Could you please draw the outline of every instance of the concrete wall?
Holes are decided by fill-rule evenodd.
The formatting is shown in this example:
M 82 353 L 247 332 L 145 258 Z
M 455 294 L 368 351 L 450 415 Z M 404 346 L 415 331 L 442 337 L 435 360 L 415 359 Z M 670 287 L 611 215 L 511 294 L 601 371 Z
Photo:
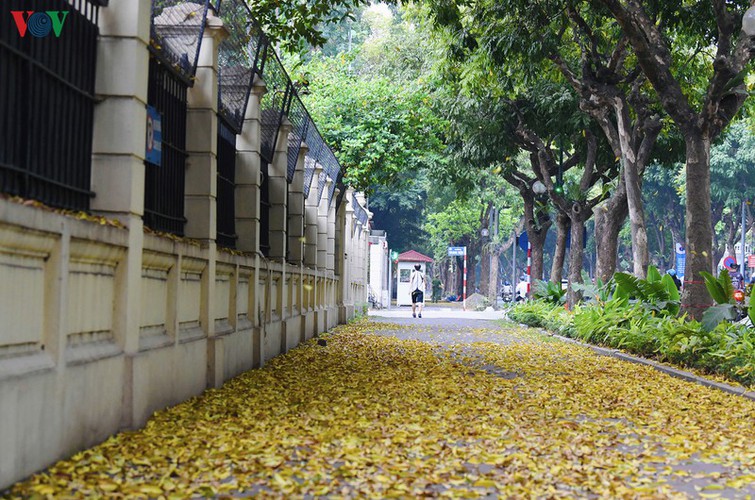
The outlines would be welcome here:
M 302 198 L 301 185 L 294 188 L 296 208 L 289 211 L 283 198 L 271 200 L 279 208 L 270 224 L 280 245 L 299 243 L 301 247 L 288 253 L 277 247 L 278 257 L 265 258 L 259 251 L 259 101 L 265 90 L 264 81 L 257 80 L 247 109 L 245 126 L 237 142 L 236 228 L 239 237 L 236 250 L 220 249 L 215 241 L 217 89 L 217 45 L 227 34 L 218 18 L 208 20 L 197 76 L 199 84 L 189 90 L 189 156 L 186 183 L 186 238 L 159 234 L 143 227 L 144 152 L 150 0 L 128 0 L 101 9 L 97 89 L 92 165 L 93 217 L 72 215 L 0 197 L 0 489 L 120 430 L 141 427 L 154 411 L 177 403 L 257 366 L 347 319 L 366 301 L 367 231 L 355 231 L 350 188 L 337 212 L 325 195 L 317 206 Z M 286 155 L 288 135 L 283 133 L 276 154 Z M 296 234 L 286 235 L 286 217 L 293 217 Z M 302 159 L 295 178 L 301 179 Z

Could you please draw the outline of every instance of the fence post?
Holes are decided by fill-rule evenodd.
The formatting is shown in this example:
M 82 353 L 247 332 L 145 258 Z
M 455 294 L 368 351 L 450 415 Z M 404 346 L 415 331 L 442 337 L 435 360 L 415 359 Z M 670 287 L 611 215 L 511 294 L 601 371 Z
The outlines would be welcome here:
M 255 77 L 247 108 L 242 132 L 237 138 L 235 204 L 237 244 L 236 248 L 241 251 L 252 252 L 259 251 L 260 205 L 260 187 L 261 183 L 260 174 L 260 102 L 266 91 L 266 87 L 262 79 Z
M 289 262 L 296 263 L 301 263 L 304 259 L 305 213 L 305 200 L 303 191 L 304 175 L 304 164 L 306 153 L 309 151 L 307 145 L 303 143 L 299 151 L 296 168 L 292 182 L 289 186 L 288 205 L 288 226 L 290 233 L 288 236 L 289 253 L 288 258 Z
M 146 113 L 149 54 L 151 0 L 133 0 L 126 2 L 115 2 L 100 11 L 97 71 L 95 89 L 99 103 L 95 106 L 91 188 L 97 195 L 92 201 L 91 207 L 94 212 L 118 219 L 128 227 L 128 247 L 123 261 L 118 265 L 113 323 L 114 335 L 125 354 L 125 360 L 121 427 L 127 428 L 135 426 L 133 396 L 133 362 L 139 351 L 142 258 L 144 238 L 142 218 L 144 211 Z
M 271 259 L 282 261 L 286 260 L 287 240 L 286 233 L 287 211 L 287 168 L 288 140 L 292 127 L 288 119 L 284 118 L 278 131 L 278 137 L 273 160 L 269 167 L 270 218 L 269 236 L 270 254 Z
M 313 187 L 310 189 L 308 197 L 305 200 L 305 237 L 304 260 L 305 266 L 309 267 L 314 269 L 318 267 L 318 216 L 317 193 L 316 187 L 320 175 L 322 175 L 322 168 L 317 162 L 311 183 Z
M 318 209 L 317 236 L 317 269 L 323 271 L 328 271 L 328 201 L 326 196 L 322 196 L 319 201 Z M 319 169 L 317 178 L 319 183 L 321 176 L 328 176 L 324 169 Z M 326 178 L 323 190 L 323 195 L 328 192 L 329 182 Z
M 223 354 L 222 343 L 215 338 L 215 296 L 217 247 L 216 243 L 217 149 L 218 119 L 218 49 L 221 41 L 229 35 L 221 20 L 209 12 L 200 50 L 195 85 L 188 90 L 187 143 L 188 158 L 185 185 L 185 214 L 187 221 L 185 228 L 185 236 L 202 241 L 202 246 L 207 247 L 208 263 L 202 275 L 201 288 L 201 308 L 200 315 L 202 326 L 208 338 L 207 349 L 207 387 L 218 387 L 223 381 Z

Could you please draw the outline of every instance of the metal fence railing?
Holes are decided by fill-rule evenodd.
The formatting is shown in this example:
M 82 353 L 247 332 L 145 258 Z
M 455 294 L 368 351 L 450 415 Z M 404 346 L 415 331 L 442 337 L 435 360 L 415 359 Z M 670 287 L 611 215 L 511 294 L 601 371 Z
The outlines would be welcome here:
M 197 64 L 210 0 L 152 0 L 150 40 L 150 51 L 169 68 L 186 81 L 187 86 L 192 86 L 191 80 L 196 74 Z
M 259 243 L 260 251 L 264 256 L 269 256 L 270 248 L 270 207 L 271 209 L 269 182 L 269 164 L 263 159 L 261 163 L 261 176 L 260 199 L 260 228 Z
M 234 130 L 221 118 L 218 124 L 217 176 L 217 182 L 216 215 L 217 219 L 216 228 L 218 245 L 229 248 L 235 248 L 237 237 L 235 229 L 235 196 L 236 140 L 237 136 Z
M 44 3 L 44 9 L 28 16 L 25 31 L 11 21 L 8 11 L 32 11 L 28 0 L 6 0 L 2 4 L 4 22 L 0 24 L 0 192 L 37 200 L 49 205 L 68 209 L 87 210 L 94 193 L 90 191 L 93 121 L 99 8 L 102 2 L 95 0 L 49 0 Z M 68 15 L 59 31 L 54 30 L 49 16 L 64 10 Z
M 354 210 L 354 215 L 358 222 L 361 223 L 360 231 L 364 229 L 365 230 L 368 228 L 369 216 L 365 208 L 361 206 L 356 196 L 356 194 L 352 194 L 352 203 Z
M 309 149 L 305 158 L 304 181 L 304 195 L 308 198 L 311 190 L 311 186 L 317 164 L 318 164 L 321 153 L 325 147 L 325 143 L 311 118 L 308 118 L 308 123 L 304 141 L 308 144 Z
M 224 0 L 219 15 L 229 35 L 220 43 L 218 51 L 218 109 L 220 114 L 236 134 L 241 132 L 250 93 L 253 84 L 255 60 L 261 32 L 250 24 L 251 14 L 245 0 Z
M 268 46 L 262 75 L 266 85 L 266 92 L 260 103 L 260 125 L 261 143 L 260 148 L 263 158 L 272 163 L 279 131 L 284 117 L 288 112 L 294 88 L 280 61 L 272 48 Z
M 184 214 L 185 175 L 187 154 L 186 150 L 187 88 L 193 85 L 209 4 L 209 0 L 197 0 L 190 2 L 179 0 L 152 0 L 152 13 L 147 103 L 161 119 L 162 151 L 159 164 L 149 160 L 145 161 L 144 223 L 150 228 L 179 235 L 183 234 L 186 220 Z
M 288 118 L 292 125 L 292 129 L 289 135 L 287 166 L 287 182 L 291 183 L 293 180 L 301 148 L 302 141 L 304 140 L 309 122 L 309 116 L 304 106 L 298 96 L 294 94 L 288 114 Z
M 148 104 L 160 113 L 162 133 L 162 152 L 159 165 L 145 160 L 144 222 L 146 226 L 155 230 L 164 231 L 179 235 L 183 234 L 186 220 L 184 216 L 185 171 L 188 154 L 186 150 L 187 88 L 185 82 L 173 71 L 155 57 L 151 57 L 149 65 Z

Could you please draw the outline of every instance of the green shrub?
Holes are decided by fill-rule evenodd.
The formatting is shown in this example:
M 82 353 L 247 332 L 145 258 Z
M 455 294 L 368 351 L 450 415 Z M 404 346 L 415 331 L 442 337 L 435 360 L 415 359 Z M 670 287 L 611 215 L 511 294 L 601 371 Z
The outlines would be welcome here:
M 555 305 L 560 305 L 564 304 L 566 297 L 566 290 L 562 288 L 560 283 L 547 282 L 542 280 L 536 280 L 533 289 L 533 298 Z
M 540 300 L 534 300 L 519 303 L 513 306 L 508 313 L 509 318 L 514 321 L 533 327 L 543 327 L 551 331 L 568 336 L 573 336 L 573 332 L 572 315 L 561 306 L 552 304 L 548 302 Z
M 515 305 L 508 314 L 511 319 L 535 327 L 541 327 L 590 343 L 620 349 L 633 354 L 725 376 L 746 385 L 755 385 L 755 330 L 746 326 L 723 322 L 709 332 L 701 323 L 649 308 L 641 303 L 629 304 L 626 298 L 614 298 L 603 303 L 594 302 L 576 307 L 572 313 L 559 306 L 540 301 L 531 301 Z
M 645 308 L 658 313 L 678 315 L 680 306 L 680 296 L 671 276 L 666 275 L 662 277 L 655 267 L 649 265 L 647 279 L 641 279 L 627 273 L 615 273 L 613 278 L 617 284 L 614 294 L 614 298 L 635 299 Z

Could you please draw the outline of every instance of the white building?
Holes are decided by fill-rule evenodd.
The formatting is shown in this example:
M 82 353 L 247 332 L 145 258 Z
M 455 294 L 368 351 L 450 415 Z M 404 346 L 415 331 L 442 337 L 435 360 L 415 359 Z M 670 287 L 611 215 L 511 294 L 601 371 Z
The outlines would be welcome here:
M 410 250 L 399 255 L 398 260 L 397 285 L 397 306 L 407 305 L 411 305 L 411 297 L 410 280 L 411 272 L 416 264 L 420 264 L 422 273 L 423 272 L 427 278 L 427 264 L 433 262 L 431 258 L 413 250 Z M 426 278 L 425 297 L 426 299 L 430 289 L 429 280 Z
M 387 308 L 390 304 L 389 291 L 388 287 L 390 266 L 387 238 L 385 231 L 381 230 L 372 230 L 369 239 L 369 276 L 368 289 L 373 302 L 378 308 Z

